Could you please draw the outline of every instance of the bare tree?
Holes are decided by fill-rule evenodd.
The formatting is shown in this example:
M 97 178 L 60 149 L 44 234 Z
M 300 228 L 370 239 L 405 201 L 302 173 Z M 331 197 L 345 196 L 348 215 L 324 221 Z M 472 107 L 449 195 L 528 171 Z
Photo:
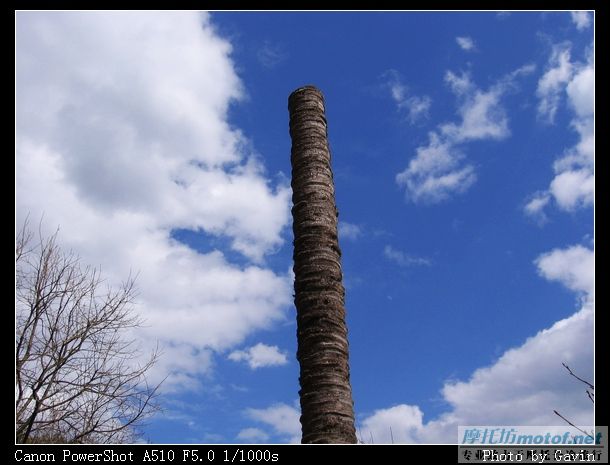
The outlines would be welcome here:
M 57 243 L 57 233 L 46 239 L 40 232 L 36 241 L 26 222 L 16 238 L 16 439 L 19 443 L 34 442 L 96 443 L 129 442 L 135 437 L 137 426 L 158 407 L 155 401 L 158 386 L 148 385 L 146 374 L 158 357 L 157 351 L 144 359 L 133 338 L 129 337 L 130 331 L 142 323 L 132 310 L 135 295 L 134 280 L 131 276 L 117 289 L 113 289 L 102 281 L 99 269 L 83 266 L 78 256 L 61 250 Z

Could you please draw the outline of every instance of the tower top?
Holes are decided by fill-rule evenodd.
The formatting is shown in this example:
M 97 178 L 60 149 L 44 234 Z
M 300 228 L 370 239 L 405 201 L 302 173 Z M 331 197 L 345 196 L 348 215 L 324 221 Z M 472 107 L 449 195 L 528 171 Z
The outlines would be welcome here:
M 312 94 L 324 104 L 324 98 L 323 94 L 320 89 L 313 85 L 306 85 L 301 87 L 300 87 L 293 91 L 290 95 L 288 99 L 288 104 L 289 108 L 293 104 L 295 100 L 306 95 L 311 96 Z

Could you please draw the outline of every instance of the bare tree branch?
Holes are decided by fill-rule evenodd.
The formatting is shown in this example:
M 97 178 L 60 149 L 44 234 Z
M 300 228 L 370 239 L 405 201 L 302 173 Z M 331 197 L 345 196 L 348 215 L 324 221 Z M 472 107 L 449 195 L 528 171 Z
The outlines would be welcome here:
M 47 238 L 40 232 L 35 244 L 26 222 L 16 236 L 16 442 L 58 442 L 93 443 L 123 442 L 133 439 L 137 426 L 157 408 L 156 397 L 159 385 L 151 386 L 145 376 L 159 356 L 156 350 L 144 361 L 135 340 L 128 335 L 142 323 L 133 310 L 136 292 L 134 278 L 130 277 L 117 289 L 106 286 L 99 269 L 83 266 L 75 253 L 62 251 L 57 243 L 57 233 Z
M 569 367 L 568 365 L 562 362 L 563 367 L 564 366 L 571 376 L 572 376 L 588 386 L 591 390 L 594 390 L 594 385 L 587 381 L 581 378 L 575 374 L 573 372 Z
M 594 385 L 576 375 L 569 367 L 566 363 L 562 362 L 562 364 L 566 369 L 569 373 L 572 376 L 589 387 L 592 390 L 594 390 Z M 554 413 L 565 421 L 565 422 L 579 431 L 585 434 L 589 437 L 593 439 L 592 434 L 586 432 L 576 426 L 570 421 L 558 412 L 555 410 L 553 410 Z M 594 402 L 594 394 L 587 389 L 586 394 L 593 404 Z
M 571 426 L 586 435 L 592 439 L 594 439 L 594 437 L 589 433 L 581 429 L 575 425 L 570 421 L 558 412 L 555 410 L 553 410 L 554 413 L 561 418 L 567 423 Z

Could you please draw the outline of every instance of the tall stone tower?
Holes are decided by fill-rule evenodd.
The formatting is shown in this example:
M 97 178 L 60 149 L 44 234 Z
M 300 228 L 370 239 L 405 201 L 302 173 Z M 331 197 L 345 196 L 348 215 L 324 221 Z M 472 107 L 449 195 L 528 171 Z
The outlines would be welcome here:
M 344 302 L 345 291 L 343 285 L 337 229 L 338 213 L 336 208 L 330 150 L 328 146 L 324 99 L 322 93 L 312 85 L 296 89 L 290 96 L 288 104 L 290 121 L 293 204 L 292 208 L 294 240 L 295 305 L 297 310 L 297 333 L 298 345 L 297 358 L 300 364 L 300 390 L 302 443 L 356 443 L 353 403 L 350 381 L 347 332 Z

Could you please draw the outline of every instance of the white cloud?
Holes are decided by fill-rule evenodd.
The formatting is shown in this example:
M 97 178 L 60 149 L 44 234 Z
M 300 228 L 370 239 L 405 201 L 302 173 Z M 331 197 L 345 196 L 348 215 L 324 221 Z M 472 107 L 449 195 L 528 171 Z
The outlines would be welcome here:
M 264 409 L 257 409 L 251 408 L 246 410 L 245 415 L 251 419 L 268 425 L 272 427 L 274 433 L 283 441 L 289 443 L 300 443 L 301 439 L 300 411 L 296 408 L 282 403 L 278 403 Z
M 593 250 L 584 247 L 580 245 L 576 245 L 565 249 L 554 249 L 553 251 L 543 254 L 536 259 L 535 263 L 541 276 L 552 281 L 558 281 L 571 290 L 584 294 L 589 299 L 594 299 L 595 273 L 595 259 Z
M 472 83 L 470 75 L 468 73 L 464 72 L 459 75 L 456 74 L 451 71 L 447 71 L 444 78 L 445 82 L 449 85 L 451 89 L 456 95 L 460 96 L 466 94 L 474 89 L 474 84 Z
M 270 436 L 264 431 L 258 428 L 245 428 L 239 432 L 236 438 L 237 439 L 245 443 L 255 443 L 264 442 L 268 440 Z
M 380 444 L 403 443 L 414 443 L 418 442 L 418 434 L 422 426 L 423 415 L 420 409 L 416 406 L 401 404 L 389 408 L 377 410 L 363 420 L 358 430 L 359 440 L 365 443 Z
M 229 107 L 244 94 L 230 57 L 231 45 L 215 33 L 208 15 L 186 12 L 17 12 L 16 20 L 16 207 L 18 224 L 29 213 L 34 220 L 44 215 L 44 227 L 51 232 L 59 225 L 62 243 L 81 255 L 85 263 L 101 266 L 110 283 L 117 283 L 132 271 L 138 272 L 139 300 L 137 308 L 147 323 L 141 334 L 145 341 L 160 341 L 165 356 L 157 369 L 159 378 L 169 373 L 168 389 L 195 388 L 202 373 L 212 366 L 212 355 L 241 343 L 248 334 L 283 320 L 290 301 L 291 280 L 264 267 L 264 258 L 283 243 L 282 232 L 289 219 L 290 188 L 286 184 L 272 186 L 248 140 L 226 120 Z M 201 254 L 172 238 L 171 231 L 180 227 L 228 239 L 231 248 L 245 256 L 245 265 L 230 264 L 220 250 Z
M 544 211 L 544 209 L 548 204 L 552 197 L 546 192 L 540 192 L 535 194 L 534 194 L 524 207 L 524 212 L 529 216 L 535 219 L 541 225 L 545 223 L 548 219 Z
M 389 72 L 390 79 L 388 85 L 390 90 L 391 96 L 395 103 L 400 106 L 400 105 L 405 99 L 408 91 L 405 85 L 401 81 L 398 73 L 394 71 L 395 72 Z
M 399 111 L 405 112 L 410 123 L 413 124 L 422 119 L 428 118 L 432 101 L 430 97 L 426 95 L 420 96 L 410 95 L 408 87 L 402 81 L 400 74 L 395 70 L 388 70 L 383 76 L 386 80 L 385 84 L 389 90 L 392 98 L 396 104 Z
M 573 246 L 566 249 L 558 249 L 540 256 L 535 262 L 542 277 L 561 283 L 584 296 L 582 308 L 570 317 L 562 319 L 528 339 L 520 346 L 506 351 L 494 364 L 476 370 L 467 381 L 447 381 L 441 391 L 451 410 L 426 423 L 418 406 L 402 404 L 376 411 L 362 420 L 359 433 L 365 442 L 369 441 L 369 431 L 373 432 L 374 443 L 390 442 L 390 427 L 395 442 L 444 443 L 455 443 L 457 439 L 457 425 L 556 425 L 568 427 L 552 410 L 557 410 L 576 424 L 593 425 L 593 407 L 584 392 L 583 385 L 568 375 L 561 363 L 566 363 L 583 378 L 593 380 L 594 252 L 581 246 Z
M 445 200 L 452 194 L 466 191 L 476 180 L 476 175 L 472 166 L 468 165 L 461 167 L 460 164 L 464 158 L 463 153 L 449 141 L 434 132 L 429 132 L 429 142 L 427 146 L 421 146 L 416 149 L 416 157 L 411 159 L 407 168 L 396 176 L 396 180 L 399 185 L 405 186 L 409 197 L 413 202 L 436 203 Z
M 565 47 L 555 46 L 550 57 L 548 68 L 544 75 L 539 80 L 536 93 L 539 99 L 538 113 L 540 117 L 545 118 L 548 122 L 553 123 L 560 103 L 563 90 L 571 78 L 573 73 L 573 67 L 570 58 L 570 49 Z
M 411 188 L 411 192 L 413 200 L 425 199 L 425 201 L 432 203 L 438 202 L 449 198 L 451 194 L 462 193 L 469 189 L 476 180 L 476 175 L 472 166 L 467 166 L 461 169 L 436 176 L 429 176 L 420 184 L 414 183 L 410 180 L 413 185 Z
M 412 96 L 407 99 L 403 103 L 402 107 L 406 108 L 408 112 L 409 120 L 413 123 L 423 118 L 427 118 L 429 116 L 429 112 L 431 105 L 432 101 L 430 97 L 424 95 L 423 97 Z
M 589 12 L 585 11 L 571 11 L 571 17 L 572 21 L 576 26 L 578 30 L 583 30 L 589 28 L 591 24 L 591 17 Z
M 588 169 L 570 170 L 562 172 L 555 177 L 552 181 L 549 190 L 554 197 L 559 207 L 565 210 L 573 210 L 580 206 L 592 205 L 594 200 L 594 178 L 592 172 Z
M 578 116 L 583 118 L 593 115 L 594 106 L 595 76 L 593 66 L 586 66 L 580 70 L 568 84 L 567 87 L 567 93 L 570 104 Z
M 592 375 L 593 350 L 592 346 L 593 328 L 593 315 L 591 309 L 583 309 L 572 317 L 562 320 L 528 340 L 521 347 L 509 350 L 492 366 L 477 370 L 467 382 L 447 383 L 442 390 L 443 396 L 453 409 L 450 413 L 427 425 L 426 434 L 431 441 L 439 434 L 447 434 L 447 440 L 454 438 L 457 424 L 540 425 L 561 425 L 563 421 L 554 415 L 553 410 L 559 410 L 577 424 L 590 425 L 593 419 L 593 409 L 581 386 L 568 376 L 560 362 L 567 363 L 585 376 Z M 491 409 L 481 409 L 481 405 L 492 405 Z
M 236 350 L 229 354 L 228 358 L 233 361 L 238 362 L 245 361 L 252 370 L 263 367 L 278 366 L 284 365 L 288 363 L 287 357 L 286 353 L 282 352 L 277 346 L 269 346 L 262 343 L 259 343 L 245 350 Z
M 571 126 L 579 136 L 579 141 L 565 152 L 554 164 L 555 177 L 550 183 L 548 190 L 539 195 L 553 200 L 560 209 L 569 211 L 593 205 L 594 199 L 594 150 L 595 146 L 593 113 L 594 109 L 595 74 L 591 56 L 587 64 L 566 62 L 561 67 L 570 70 L 568 77 L 556 81 L 557 85 L 553 91 L 554 107 L 553 116 L 565 91 L 569 106 L 574 112 L 574 117 L 571 122 Z M 556 61 L 558 47 L 555 47 L 551 57 L 551 62 Z M 539 215 L 544 215 L 544 208 L 549 202 L 539 205 Z M 564 50 L 565 59 L 569 60 L 569 52 Z M 540 105 L 546 105 L 544 98 Z M 526 214 L 530 213 L 526 208 Z
M 363 233 L 362 229 L 359 225 L 350 223 L 344 221 L 340 221 L 338 227 L 339 239 L 341 240 L 345 239 L 346 240 L 355 241 L 361 237 Z
M 501 87 L 485 92 L 478 91 L 463 103 L 459 109 L 459 113 L 462 119 L 461 123 L 457 125 L 453 123 L 446 124 L 441 126 L 441 132 L 455 142 L 460 142 L 472 140 L 493 139 L 502 139 L 508 137 L 509 134 L 507 118 L 499 100 L 505 90 Z
M 404 404 L 377 411 L 361 422 L 360 434 L 366 443 L 369 429 L 373 430 L 375 443 L 390 442 L 390 427 L 396 442 L 425 443 L 456 443 L 458 425 L 564 425 L 563 421 L 552 412 L 558 410 L 577 425 L 593 425 L 593 408 L 580 383 L 572 379 L 561 365 L 563 361 L 583 377 L 592 379 L 593 367 L 593 311 L 589 308 L 584 308 L 573 316 L 558 322 L 529 339 L 520 347 L 507 351 L 494 365 L 476 370 L 468 381 L 447 382 L 441 391 L 444 399 L 451 407 L 450 411 L 431 421 L 423 422 L 418 407 Z
M 197 441 L 197 442 L 205 444 L 220 444 L 225 443 L 227 442 L 225 438 L 221 435 L 216 433 L 204 433 L 201 439 L 202 440 Z
M 415 257 L 396 249 L 389 245 L 386 245 L 384 249 L 384 256 L 389 260 L 403 267 L 416 266 L 430 266 L 431 262 L 429 259 L 420 257 Z
M 465 158 L 459 146 L 465 143 L 478 140 L 502 140 L 510 135 L 507 116 L 500 100 L 508 90 L 515 87 L 514 80 L 519 76 L 529 74 L 535 69 L 532 65 L 526 65 L 506 75 L 485 91 L 476 87 L 468 73 L 456 74 L 450 71 L 445 74 L 445 81 L 458 98 L 458 113 L 461 121 L 440 124 L 435 131 L 430 131 L 428 144 L 417 147 L 415 157 L 411 159 L 407 168 L 396 176 L 397 184 L 405 187 L 407 197 L 414 202 L 436 203 L 446 200 L 454 194 L 462 193 L 469 189 L 476 180 L 476 174 L 472 165 L 463 163 Z
M 460 152 L 456 151 L 450 142 L 441 138 L 436 132 L 429 132 L 429 142 L 427 146 L 421 146 L 416 149 L 417 156 L 411 160 L 409 164 L 408 173 L 413 174 L 419 173 L 430 174 L 439 174 L 449 171 L 455 167 L 457 163 L 463 156 Z
M 199 347 L 195 344 L 174 340 L 163 339 L 162 355 L 153 370 L 152 374 L 151 381 L 156 382 L 164 381 L 161 387 L 162 394 L 166 394 L 187 391 L 197 391 L 202 388 L 206 375 L 210 373 L 214 365 L 213 350 Z M 147 320 L 146 324 L 151 324 Z
M 468 51 L 472 51 L 476 49 L 476 47 L 474 41 L 471 37 L 465 36 L 458 36 L 457 38 L 456 36 L 456 41 L 459 46 L 462 50 Z

